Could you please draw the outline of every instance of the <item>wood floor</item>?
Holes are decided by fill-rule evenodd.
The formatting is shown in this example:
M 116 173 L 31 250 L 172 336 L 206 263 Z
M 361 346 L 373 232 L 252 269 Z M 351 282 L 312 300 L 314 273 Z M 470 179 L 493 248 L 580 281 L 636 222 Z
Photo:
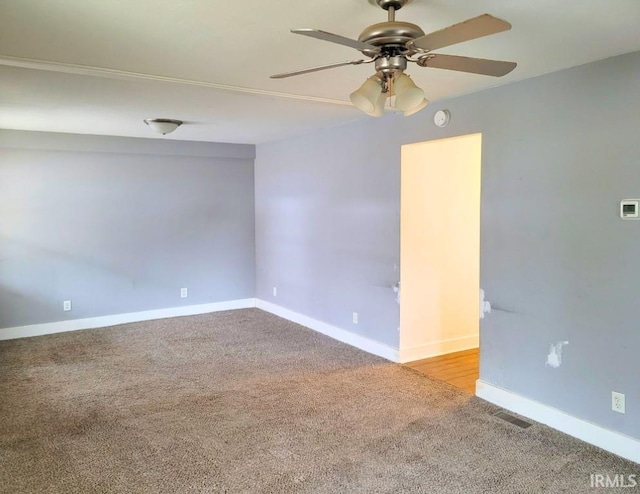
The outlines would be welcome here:
M 426 375 L 446 382 L 455 386 L 471 394 L 475 394 L 476 381 L 479 377 L 479 349 L 475 349 L 467 350 L 407 363 L 405 365 Z

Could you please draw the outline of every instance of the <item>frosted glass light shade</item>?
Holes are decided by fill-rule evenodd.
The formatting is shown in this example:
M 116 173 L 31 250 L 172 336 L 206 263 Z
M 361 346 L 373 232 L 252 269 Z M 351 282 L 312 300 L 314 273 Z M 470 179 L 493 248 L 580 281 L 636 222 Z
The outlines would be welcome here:
M 429 104 L 429 99 L 428 101 L 425 97 L 422 102 L 418 105 L 404 112 L 404 117 L 410 116 L 416 113 L 417 113 L 423 109 Z
M 182 121 L 170 119 L 145 119 L 144 122 L 153 130 L 158 133 L 165 135 L 174 131 L 183 123 Z
M 395 78 L 394 83 L 394 87 L 396 98 L 396 108 L 404 112 L 411 110 L 422 103 L 425 98 L 424 92 L 416 86 L 410 77 L 403 73 L 399 73 Z
M 383 93 L 381 92 L 376 101 L 373 112 L 366 112 L 367 115 L 374 117 L 382 117 L 384 114 L 385 107 L 388 95 L 388 93 Z
M 350 98 L 353 104 L 363 112 L 368 114 L 373 113 L 376 109 L 376 104 L 382 92 L 382 87 L 379 81 L 376 77 L 369 77 L 361 87 L 350 95 Z

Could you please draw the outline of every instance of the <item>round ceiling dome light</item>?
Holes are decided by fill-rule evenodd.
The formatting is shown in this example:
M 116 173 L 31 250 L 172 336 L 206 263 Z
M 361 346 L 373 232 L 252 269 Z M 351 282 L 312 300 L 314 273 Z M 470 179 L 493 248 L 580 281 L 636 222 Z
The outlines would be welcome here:
M 183 124 L 183 121 L 172 119 L 159 118 L 155 119 L 145 119 L 144 121 L 151 129 L 160 134 L 165 135 L 170 133 L 176 130 L 179 126 Z

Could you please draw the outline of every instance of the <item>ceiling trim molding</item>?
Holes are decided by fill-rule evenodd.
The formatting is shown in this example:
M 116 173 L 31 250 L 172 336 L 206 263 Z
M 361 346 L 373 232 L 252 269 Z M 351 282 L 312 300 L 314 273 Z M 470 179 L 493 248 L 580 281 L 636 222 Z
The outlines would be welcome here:
M 159 138 L 85 134 L 43 131 L 0 129 L 0 149 L 62 151 L 95 153 L 144 155 L 181 156 L 235 160 L 255 160 L 256 154 L 256 146 L 251 144 L 228 143 L 208 141 L 187 141 Z M 0 328 L 0 340 L 2 340 L 2 332 Z
M 0 56 L 0 65 L 22 68 L 72 74 L 121 80 L 145 80 L 165 83 L 186 85 L 203 87 L 248 94 L 308 101 L 329 104 L 345 106 L 352 106 L 350 102 L 325 98 L 286 93 L 214 83 L 210 82 L 170 77 L 89 66 L 15 57 Z

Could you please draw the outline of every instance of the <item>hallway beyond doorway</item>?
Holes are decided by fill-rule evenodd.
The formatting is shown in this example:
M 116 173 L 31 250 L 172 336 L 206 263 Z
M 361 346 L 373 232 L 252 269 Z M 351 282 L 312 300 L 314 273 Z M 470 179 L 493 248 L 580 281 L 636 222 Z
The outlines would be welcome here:
M 430 377 L 446 382 L 463 390 L 475 396 L 476 382 L 479 377 L 479 348 L 471 349 L 430 358 L 407 363 L 404 365 Z

